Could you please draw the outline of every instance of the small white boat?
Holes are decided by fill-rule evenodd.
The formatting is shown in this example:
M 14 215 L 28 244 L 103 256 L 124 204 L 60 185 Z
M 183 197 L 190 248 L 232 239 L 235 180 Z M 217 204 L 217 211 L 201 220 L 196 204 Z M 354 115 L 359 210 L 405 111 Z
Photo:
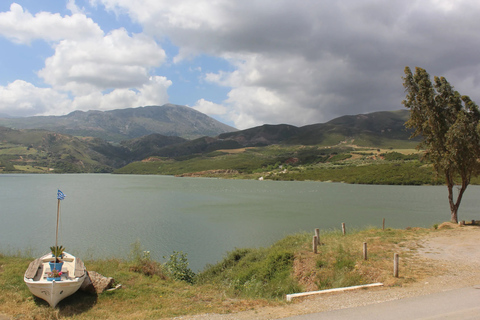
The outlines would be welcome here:
M 24 276 L 24 281 L 32 294 L 48 302 L 53 308 L 63 299 L 73 294 L 80 288 L 86 277 L 86 269 L 83 262 L 78 258 L 64 251 L 62 260 L 63 264 L 60 277 L 52 280 L 49 276 L 51 272 L 49 262 L 53 260 L 51 252 L 31 262 Z
M 57 196 L 58 201 L 57 210 L 56 235 L 55 238 L 55 247 L 51 247 L 53 255 L 49 253 L 31 262 L 24 275 L 24 281 L 31 292 L 36 296 L 48 302 L 53 307 L 57 306 L 58 302 L 76 292 L 82 285 L 87 275 L 84 263 L 78 258 L 70 254 L 63 251 L 63 246 L 58 247 L 58 231 L 60 211 L 60 201 L 65 198 L 65 194 L 58 189 Z M 63 266 L 59 267 L 58 273 L 52 274 L 49 262 L 63 262 Z M 57 257 L 61 257 L 60 261 Z

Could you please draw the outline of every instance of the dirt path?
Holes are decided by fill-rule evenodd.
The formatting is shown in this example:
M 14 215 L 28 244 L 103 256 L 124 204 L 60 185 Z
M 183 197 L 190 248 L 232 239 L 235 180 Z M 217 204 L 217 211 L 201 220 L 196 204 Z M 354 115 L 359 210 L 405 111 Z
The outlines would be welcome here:
M 278 319 L 296 315 L 340 309 L 422 295 L 475 285 L 480 285 L 480 227 L 469 226 L 460 228 L 460 227 L 431 234 L 426 238 L 416 243 L 416 252 L 413 260 L 418 259 L 418 263 L 425 264 L 427 276 L 423 279 L 400 287 L 384 287 L 372 289 L 330 294 L 310 297 L 284 306 L 263 308 L 234 314 L 221 315 L 217 314 L 209 314 L 177 318 L 181 319 L 209 319 L 213 320 L 248 319 Z

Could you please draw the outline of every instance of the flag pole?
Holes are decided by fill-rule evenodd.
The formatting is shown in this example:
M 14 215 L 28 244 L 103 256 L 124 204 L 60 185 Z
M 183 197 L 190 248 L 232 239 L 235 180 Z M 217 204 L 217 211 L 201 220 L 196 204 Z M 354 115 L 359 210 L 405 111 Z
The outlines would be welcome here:
M 57 208 L 57 216 L 56 231 L 55 250 L 55 256 L 57 256 L 58 252 L 58 231 L 59 223 L 60 205 L 60 201 L 64 199 L 65 197 L 65 195 L 59 190 L 58 189 L 57 196 L 57 201 L 58 199 Z
M 56 229 L 56 233 L 55 250 L 55 254 L 57 253 L 56 251 L 58 247 L 58 231 L 59 219 L 60 203 L 60 199 L 57 199 L 58 202 L 57 207 L 57 212 Z

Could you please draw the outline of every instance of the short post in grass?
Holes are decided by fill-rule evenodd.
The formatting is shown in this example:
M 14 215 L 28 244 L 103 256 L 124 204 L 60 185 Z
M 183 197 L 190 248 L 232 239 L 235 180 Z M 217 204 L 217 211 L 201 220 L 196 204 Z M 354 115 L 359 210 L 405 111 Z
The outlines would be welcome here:
M 383 223 L 382 230 L 385 230 L 385 218 L 383 218 Z
M 345 223 L 342 223 L 342 232 L 344 236 L 346 233 Z
M 313 245 L 313 253 L 316 254 L 317 254 L 318 250 L 317 251 L 318 241 L 317 236 L 313 236 L 312 247 Z
M 400 254 L 396 253 L 394 255 L 394 277 L 398 278 L 399 274 L 399 255 Z
M 363 245 L 363 256 L 364 260 L 367 260 L 367 242 L 364 242 Z
M 320 241 L 319 228 L 316 228 L 315 231 L 315 235 L 317 238 L 317 244 L 319 245 L 321 244 Z

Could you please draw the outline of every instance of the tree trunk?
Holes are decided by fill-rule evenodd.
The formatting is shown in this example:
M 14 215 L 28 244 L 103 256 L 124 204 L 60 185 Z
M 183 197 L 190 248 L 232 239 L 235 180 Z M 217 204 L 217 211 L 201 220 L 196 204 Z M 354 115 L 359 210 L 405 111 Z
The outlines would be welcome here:
M 458 210 L 464 193 L 469 183 L 468 184 L 468 179 L 463 179 L 462 177 L 462 185 L 460 188 L 459 193 L 457 197 L 456 202 L 454 200 L 453 190 L 454 184 L 452 179 L 447 178 L 448 197 L 451 211 L 451 222 L 458 224 Z
M 453 209 L 452 208 L 451 215 L 451 222 L 457 224 L 458 224 L 458 216 L 457 211 L 458 213 L 458 207 Z

